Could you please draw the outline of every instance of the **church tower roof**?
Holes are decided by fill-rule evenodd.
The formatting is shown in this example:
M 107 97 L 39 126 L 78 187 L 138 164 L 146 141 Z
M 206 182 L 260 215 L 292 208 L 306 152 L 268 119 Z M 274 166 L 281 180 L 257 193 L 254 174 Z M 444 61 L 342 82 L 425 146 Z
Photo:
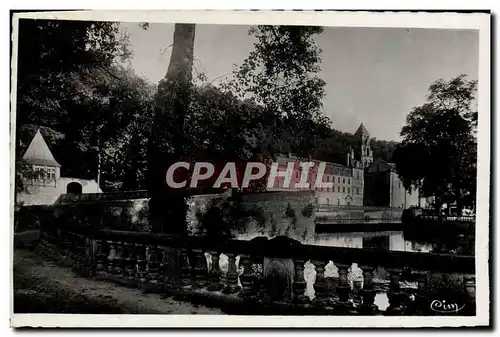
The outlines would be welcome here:
M 35 165 L 60 167 L 61 165 L 56 161 L 51 152 L 41 133 L 39 129 L 38 129 L 22 158 L 26 163 Z
M 363 136 L 370 136 L 369 132 L 367 130 L 363 124 L 364 123 L 361 123 L 354 135 L 358 137 Z

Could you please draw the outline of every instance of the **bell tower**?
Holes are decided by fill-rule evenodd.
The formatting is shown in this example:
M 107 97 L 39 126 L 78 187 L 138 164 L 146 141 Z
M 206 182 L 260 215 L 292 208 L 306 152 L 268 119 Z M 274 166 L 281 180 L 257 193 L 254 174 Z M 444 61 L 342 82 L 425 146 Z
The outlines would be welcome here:
M 369 166 L 373 163 L 373 152 L 370 146 L 370 135 L 366 128 L 364 126 L 362 122 L 354 135 L 360 140 L 361 144 L 361 161 L 363 168 L 367 168 Z

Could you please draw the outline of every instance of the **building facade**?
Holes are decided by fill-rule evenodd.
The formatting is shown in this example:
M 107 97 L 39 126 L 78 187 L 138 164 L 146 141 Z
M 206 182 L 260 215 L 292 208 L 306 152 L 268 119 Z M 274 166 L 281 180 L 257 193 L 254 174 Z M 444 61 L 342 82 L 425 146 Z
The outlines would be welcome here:
M 366 170 L 365 175 L 365 183 L 364 204 L 368 206 L 390 207 L 406 209 L 412 206 L 426 207 L 427 202 L 426 198 L 420 198 L 418 190 L 406 190 L 401 180 L 396 172 L 394 163 L 389 163 L 378 157 Z
M 364 198 L 364 169 L 373 162 L 373 153 L 369 144 L 369 134 L 363 124 L 361 124 L 355 134 L 361 144 L 361 150 L 356 159 L 355 152 L 352 148 L 349 148 L 346 159 L 346 165 L 330 162 L 325 162 L 325 167 L 322 180 L 323 183 L 331 183 L 332 187 L 316 187 L 315 184 L 317 178 L 320 161 L 312 159 L 300 158 L 289 155 L 288 156 L 282 155 L 277 158 L 278 166 L 278 171 L 283 172 L 287 170 L 291 164 L 292 170 L 290 179 L 290 183 L 287 188 L 285 183 L 286 177 L 275 177 L 274 186 L 271 190 L 277 190 L 302 189 L 296 185 L 300 182 L 302 171 L 299 163 L 309 161 L 314 163 L 314 166 L 309 170 L 307 182 L 311 185 L 307 188 L 315 191 L 316 199 L 316 203 L 321 205 L 344 206 L 363 206 Z
M 289 155 L 282 155 L 277 158 L 279 172 L 285 172 L 291 167 L 291 172 L 288 178 L 290 182 L 287 187 L 286 182 L 287 178 L 282 176 L 276 177 L 274 181 L 274 187 L 269 190 L 299 190 L 304 188 L 299 185 L 302 173 L 300 163 L 309 161 L 315 164 L 309 171 L 307 181 L 310 185 L 307 189 L 315 191 L 316 203 L 320 205 L 345 206 L 370 206 L 399 208 L 404 209 L 413 206 L 426 207 L 427 202 L 426 198 L 419 198 L 419 193 L 415 190 L 410 191 L 405 189 L 395 169 L 395 164 L 387 162 L 380 158 L 374 158 L 372 149 L 370 145 L 370 134 L 362 123 L 354 134 L 360 144 L 359 151 L 357 155 L 351 147 L 347 152 L 346 165 L 326 161 L 322 182 L 331 183 L 331 187 L 315 187 L 320 161 L 312 159 L 299 158 Z
M 60 177 L 61 166 L 55 159 L 40 131 L 38 130 L 29 145 L 21 160 L 31 168 L 31 173 L 29 177 L 25 177 L 23 182 L 25 190 L 17 195 L 17 201 L 27 206 L 32 205 L 53 205 L 59 198 L 63 194 L 102 193 L 102 191 L 95 180 L 83 179 L 67 177 Z

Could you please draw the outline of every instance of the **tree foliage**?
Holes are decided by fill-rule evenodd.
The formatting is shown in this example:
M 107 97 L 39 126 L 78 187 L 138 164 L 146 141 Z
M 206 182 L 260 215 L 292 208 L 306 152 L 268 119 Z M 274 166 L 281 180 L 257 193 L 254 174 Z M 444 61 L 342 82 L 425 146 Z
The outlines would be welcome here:
M 423 197 L 435 197 L 436 207 L 440 208 L 443 203 L 455 203 L 460 211 L 464 205 L 472 206 L 475 200 L 476 190 L 477 144 L 475 136 L 475 131 L 477 120 L 477 113 L 475 106 L 476 81 L 468 80 L 464 74 L 449 81 L 438 80 L 429 86 L 429 92 L 426 103 L 419 107 L 414 108 L 407 117 L 406 124 L 402 129 L 401 134 L 403 141 L 401 145 L 396 148 L 394 155 L 397 170 L 406 188 L 420 188 Z
M 315 45 L 314 36 L 323 32 L 322 27 L 295 26 L 257 26 L 250 29 L 249 34 L 255 37 L 254 49 L 241 65 L 235 67 L 235 79 L 227 85 L 239 98 L 252 97 L 256 103 L 262 106 L 266 112 L 269 123 L 266 127 L 268 152 L 274 154 L 276 150 L 275 144 L 286 142 L 292 151 L 300 155 L 310 155 L 314 147 L 313 141 L 311 137 L 321 125 L 328 122 L 320 111 L 324 94 L 325 82 L 318 77 L 321 50 Z
M 18 78 L 16 120 L 17 162 L 38 128 L 42 130 L 43 135 L 57 160 L 62 164 L 62 176 L 97 179 L 98 157 L 102 156 L 103 186 L 104 190 L 126 187 L 116 181 L 122 180 L 123 173 L 118 174 L 112 170 L 121 163 L 111 151 L 117 142 L 126 142 L 132 133 L 139 135 L 133 125 L 141 124 L 143 116 L 147 116 L 149 84 L 135 75 L 132 70 L 120 66 L 119 61 L 130 56 L 127 37 L 119 32 L 118 24 L 110 22 L 32 20 L 22 19 L 19 24 Z

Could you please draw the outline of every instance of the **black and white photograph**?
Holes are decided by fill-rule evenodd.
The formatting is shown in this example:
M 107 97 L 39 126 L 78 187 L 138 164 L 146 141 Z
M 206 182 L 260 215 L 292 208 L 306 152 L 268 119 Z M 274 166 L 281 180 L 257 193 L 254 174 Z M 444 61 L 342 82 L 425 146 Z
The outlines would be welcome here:
M 428 327 L 488 326 L 490 322 L 490 80 L 490 15 L 486 13 L 393 13 L 302 11 L 187 11 L 127 12 L 99 11 L 37 12 L 12 13 L 11 96 L 11 183 L 12 235 L 11 326 L 64 327 Z

